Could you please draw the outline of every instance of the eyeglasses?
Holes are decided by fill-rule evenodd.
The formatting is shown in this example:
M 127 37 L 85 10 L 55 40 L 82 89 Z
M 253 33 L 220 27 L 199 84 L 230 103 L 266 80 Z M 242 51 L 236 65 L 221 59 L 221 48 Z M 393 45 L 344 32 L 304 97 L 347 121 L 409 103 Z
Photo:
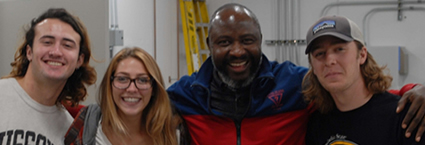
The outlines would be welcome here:
M 145 90 L 150 88 L 151 86 L 152 88 L 152 79 L 149 77 L 140 77 L 133 79 L 129 78 L 131 77 L 121 76 L 111 76 L 113 86 L 119 89 L 127 89 L 131 84 L 132 81 L 135 85 L 137 89 L 141 90 Z

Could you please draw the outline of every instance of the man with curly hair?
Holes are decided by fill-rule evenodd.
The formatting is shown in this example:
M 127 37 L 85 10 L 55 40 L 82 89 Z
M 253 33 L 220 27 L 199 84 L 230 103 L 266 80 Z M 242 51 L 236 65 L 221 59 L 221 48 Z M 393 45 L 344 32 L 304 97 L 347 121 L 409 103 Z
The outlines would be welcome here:
M 13 68 L 9 75 L 0 80 L 0 89 L 2 93 L 0 96 L 0 144 L 18 144 L 63 144 L 64 136 L 73 119 L 62 104 L 65 103 L 74 105 L 83 100 L 87 94 L 86 85 L 92 85 L 96 80 L 96 73 L 93 67 L 89 65 L 91 54 L 90 41 L 85 27 L 79 19 L 61 8 L 51 8 L 38 17 L 32 20 L 29 28 L 25 34 L 24 41 L 17 50 L 15 54 L 15 60 L 10 64 Z

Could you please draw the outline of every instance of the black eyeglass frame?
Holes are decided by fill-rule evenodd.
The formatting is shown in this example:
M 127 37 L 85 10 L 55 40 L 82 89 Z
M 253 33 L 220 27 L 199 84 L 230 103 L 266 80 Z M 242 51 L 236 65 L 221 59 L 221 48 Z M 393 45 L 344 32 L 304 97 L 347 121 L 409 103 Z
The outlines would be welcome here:
M 134 81 L 139 78 L 136 78 L 132 79 L 129 77 L 125 77 L 130 79 L 130 82 L 127 87 L 123 88 L 120 88 L 114 85 L 114 79 L 118 76 L 111 76 L 111 82 L 112 86 L 113 86 L 118 89 L 124 90 L 130 87 L 131 83 L 134 83 L 137 89 L 140 90 L 146 90 L 153 87 L 154 83 L 153 85 L 153 79 L 150 75 L 149 78 L 149 82 L 151 86 L 150 87 L 145 89 L 141 89 L 138 87 L 136 82 Z

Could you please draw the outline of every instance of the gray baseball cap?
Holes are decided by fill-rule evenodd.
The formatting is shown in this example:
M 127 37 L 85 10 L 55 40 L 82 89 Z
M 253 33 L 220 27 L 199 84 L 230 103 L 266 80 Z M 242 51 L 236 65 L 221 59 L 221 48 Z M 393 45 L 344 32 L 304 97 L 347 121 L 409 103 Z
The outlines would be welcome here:
M 305 55 L 306 54 L 310 53 L 311 50 L 310 45 L 314 40 L 322 36 L 330 35 L 339 38 L 348 42 L 351 41 L 355 40 L 359 42 L 364 45 L 364 38 L 362 33 L 360 29 L 354 22 L 347 18 L 342 16 L 325 16 L 321 18 L 310 27 L 307 33 L 307 47 L 305 51 Z

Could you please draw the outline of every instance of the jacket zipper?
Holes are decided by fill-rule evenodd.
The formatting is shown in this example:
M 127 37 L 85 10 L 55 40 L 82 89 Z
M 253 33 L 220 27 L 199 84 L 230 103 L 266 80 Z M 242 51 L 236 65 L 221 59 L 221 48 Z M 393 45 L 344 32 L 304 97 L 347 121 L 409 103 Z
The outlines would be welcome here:
M 233 120 L 235 124 L 236 128 L 237 138 L 236 143 L 237 145 L 241 145 L 241 123 L 243 119 L 242 117 L 242 120 L 239 122 L 235 120 Z M 208 105 L 208 109 L 213 115 L 214 113 L 212 111 L 210 101 L 210 91 L 205 87 L 199 84 L 195 84 L 195 85 L 191 85 L 191 87 L 194 87 L 196 85 L 196 86 L 200 86 L 202 88 L 207 91 Z M 251 106 L 252 97 L 253 96 L 249 95 L 249 102 L 248 106 L 249 106 L 245 113 L 244 112 L 244 117 L 246 114 L 249 110 Z M 252 90 L 250 90 L 250 91 L 252 95 Z M 252 89 L 252 86 L 251 87 Z
M 234 121 L 236 127 L 237 139 L 237 140 L 236 144 L 239 145 L 241 145 L 241 123 L 235 120 Z

